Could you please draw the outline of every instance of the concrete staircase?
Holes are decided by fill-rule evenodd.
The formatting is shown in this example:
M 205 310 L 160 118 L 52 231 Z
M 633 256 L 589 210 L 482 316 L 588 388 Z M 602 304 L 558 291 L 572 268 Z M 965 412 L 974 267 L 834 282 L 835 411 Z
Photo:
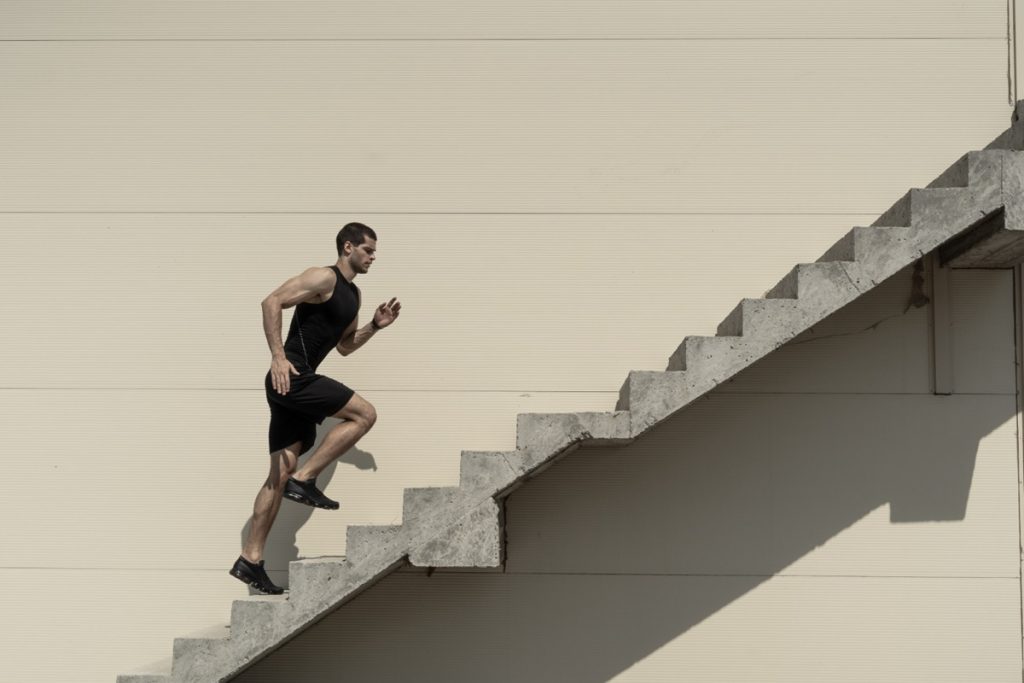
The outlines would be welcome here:
M 630 371 L 614 410 L 608 412 L 518 415 L 516 450 L 500 452 L 462 452 L 459 487 L 407 489 L 404 493 L 403 522 L 400 526 L 350 526 L 347 531 L 347 556 L 300 560 L 290 564 L 290 592 L 283 596 L 257 596 L 233 601 L 230 625 L 174 640 L 172 659 L 155 672 L 118 676 L 119 683 L 225 681 L 407 562 L 420 567 L 497 568 L 504 563 L 502 498 L 579 445 L 626 445 L 745 368 L 952 238 L 961 237 L 1018 198 L 1004 188 L 1017 188 L 1024 173 L 1024 153 L 1003 149 L 969 152 L 926 188 L 911 190 L 869 227 L 855 227 L 815 262 L 798 264 L 762 298 L 742 300 L 719 326 L 717 336 L 687 336 L 671 356 L 666 371 Z

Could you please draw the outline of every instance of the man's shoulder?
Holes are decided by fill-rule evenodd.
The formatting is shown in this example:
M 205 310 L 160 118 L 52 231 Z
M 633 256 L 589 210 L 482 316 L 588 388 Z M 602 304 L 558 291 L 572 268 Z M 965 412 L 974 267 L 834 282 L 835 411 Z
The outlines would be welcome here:
M 334 266 L 308 266 L 302 273 L 322 278 L 334 277 Z
M 335 283 L 335 276 L 331 266 L 310 266 L 304 270 L 299 277 L 307 283 L 307 287 L 312 289 L 322 295 L 332 291 Z

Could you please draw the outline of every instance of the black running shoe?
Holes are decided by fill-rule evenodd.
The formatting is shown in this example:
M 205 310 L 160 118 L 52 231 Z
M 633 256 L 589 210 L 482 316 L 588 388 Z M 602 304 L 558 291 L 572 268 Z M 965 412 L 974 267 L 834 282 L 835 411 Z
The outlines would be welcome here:
M 324 495 L 316 486 L 316 479 L 314 478 L 306 482 L 298 481 L 290 476 L 286 483 L 283 495 L 289 499 L 307 505 L 318 508 L 335 510 L 340 507 L 338 502 L 331 499 Z
M 257 564 L 250 562 L 240 555 L 229 573 L 232 576 L 251 586 L 262 593 L 276 595 L 284 593 L 284 589 L 274 584 L 263 569 L 264 561 L 262 560 Z

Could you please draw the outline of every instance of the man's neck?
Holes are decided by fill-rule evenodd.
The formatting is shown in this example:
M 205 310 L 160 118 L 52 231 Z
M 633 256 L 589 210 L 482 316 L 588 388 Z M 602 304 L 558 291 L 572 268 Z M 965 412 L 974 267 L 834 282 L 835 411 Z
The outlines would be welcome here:
M 352 282 L 355 278 L 356 274 L 347 261 L 343 259 L 339 259 L 336 264 L 343 276 L 348 282 Z

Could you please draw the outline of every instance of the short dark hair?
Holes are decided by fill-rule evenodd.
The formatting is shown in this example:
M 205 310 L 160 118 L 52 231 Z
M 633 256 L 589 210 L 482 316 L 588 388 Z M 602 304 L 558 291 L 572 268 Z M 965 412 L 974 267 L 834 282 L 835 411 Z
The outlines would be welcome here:
M 346 241 L 350 242 L 355 246 L 362 244 L 368 236 L 372 240 L 377 240 L 377 235 L 370 227 L 358 222 L 352 222 L 345 225 L 338 233 L 336 239 L 337 252 L 339 256 L 343 256 L 343 248 Z

